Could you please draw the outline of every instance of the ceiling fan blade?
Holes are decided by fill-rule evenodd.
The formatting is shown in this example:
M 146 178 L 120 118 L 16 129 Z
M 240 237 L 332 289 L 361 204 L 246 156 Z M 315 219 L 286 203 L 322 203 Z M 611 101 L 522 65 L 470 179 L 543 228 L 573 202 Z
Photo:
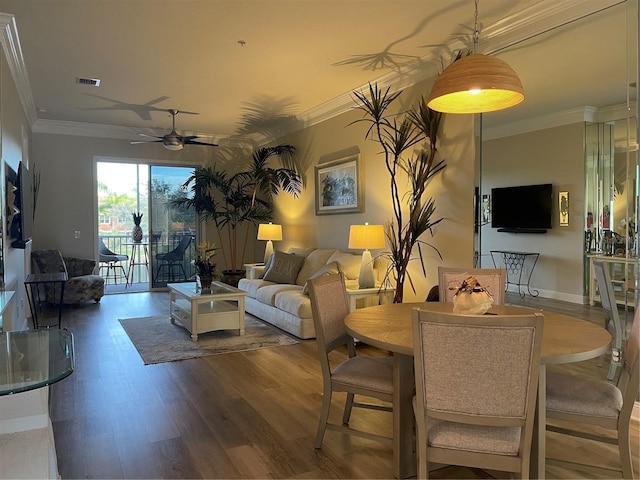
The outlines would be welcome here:
M 162 140 L 151 140 L 147 141 L 131 141 L 130 144 L 132 145 L 137 144 L 154 143 L 162 142 Z
M 137 135 L 150 138 L 156 138 L 162 140 L 163 136 L 151 135 L 143 133 L 140 133 Z
M 199 145 L 212 146 L 218 147 L 219 146 L 218 144 L 208 143 L 192 140 L 185 138 L 184 139 L 184 143 L 187 144 Z

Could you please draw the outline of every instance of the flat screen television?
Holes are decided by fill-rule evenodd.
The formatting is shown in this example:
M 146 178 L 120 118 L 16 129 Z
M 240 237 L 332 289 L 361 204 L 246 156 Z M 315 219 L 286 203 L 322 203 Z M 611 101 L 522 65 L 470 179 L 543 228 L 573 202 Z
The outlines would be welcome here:
M 15 202 L 19 212 L 14 218 L 11 228 L 11 236 L 14 241 L 10 244 L 15 248 L 23 248 L 31 242 L 33 231 L 33 197 L 32 178 L 30 173 L 23 162 L 20 162 L 15 183 L 17 189 L 15 193 Z
M 491 213 L 492 217 L 491 224 L 493 228 L 498 228 L 498 231 L 530 233 L 544 233 L 548 229 L 552 228 L 552 184 L 531 185 L 495 188 L 491 189 Z

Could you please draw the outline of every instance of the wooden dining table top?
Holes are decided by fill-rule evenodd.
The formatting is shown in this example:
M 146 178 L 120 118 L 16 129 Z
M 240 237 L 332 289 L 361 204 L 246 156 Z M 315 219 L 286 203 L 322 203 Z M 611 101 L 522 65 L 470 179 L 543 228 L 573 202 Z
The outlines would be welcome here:
M 537 311 L 544 315 L 544 325 L 541 352 L 541 363 L 546 365 L 568 363 L 590 359 L 606 352 L 612 337 L 606 329 L 591 322 L 566 315 L 527 307 L 498 305 L 491 308 L 487 314 L 524 314 Z M 345 319 L 346 329 L 352 336 L 369 345 L 406 355 L 413 355 L 412 310 L 416 308 L 437 312 L 452 312 L 454 304 L 441 302 L 418 302 L 380 305 L 358 309 L 348 314 Z

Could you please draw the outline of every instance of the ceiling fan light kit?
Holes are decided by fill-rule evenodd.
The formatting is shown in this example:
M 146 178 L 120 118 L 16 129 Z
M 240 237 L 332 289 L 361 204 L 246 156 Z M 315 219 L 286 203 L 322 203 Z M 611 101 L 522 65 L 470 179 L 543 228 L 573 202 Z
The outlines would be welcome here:
M 182 136 L 177 133 L 175 127 L 175 118 L 178 113 L 197 114 L 193 112 L 183 112 L 173 109 L 168 110 L 172 117 L 172 128 L 171 132 L 163 136 L 152 136 L 144 134 L 139 134 L 143 136 L 155 138 L 159 140 L 137 141 L 130 142 L 131 144 L 152 143 L 162 143 L 165 148 L 172 151 L 177 151 L 182 150 L 185 144 L 191 144 L 217 147 L 217 144 L 202 142 L 196 140 L 200 137 L 197 135 Z
M 497 58 L 482 54 L 471 54 L 454 62 L 441 73 L 432 87 L 427 103 L 431 109 L 446 113 L 480 113 L 500 110 L 516 105 L 524 100 L 524 90 L 517 74 L 507 63 Z

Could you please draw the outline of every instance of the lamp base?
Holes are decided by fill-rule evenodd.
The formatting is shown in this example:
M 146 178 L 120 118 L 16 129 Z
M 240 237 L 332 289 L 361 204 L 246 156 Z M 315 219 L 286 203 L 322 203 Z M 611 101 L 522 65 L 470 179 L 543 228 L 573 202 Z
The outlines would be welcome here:
M 266 244 L 264 258 L 264 263 L 266 264 L 269 258 L 273 253 L 273 242 L 270 240 L 268 240 Z
M 371 254 L 369 250 L 365 250 L 362 255 L 361 265 L 359 274 L 358 279 L 358 284 L 360 289 L 367 288 L 373 288 L 375 285 L 375 277 L 373 267 L 373 263 Z

